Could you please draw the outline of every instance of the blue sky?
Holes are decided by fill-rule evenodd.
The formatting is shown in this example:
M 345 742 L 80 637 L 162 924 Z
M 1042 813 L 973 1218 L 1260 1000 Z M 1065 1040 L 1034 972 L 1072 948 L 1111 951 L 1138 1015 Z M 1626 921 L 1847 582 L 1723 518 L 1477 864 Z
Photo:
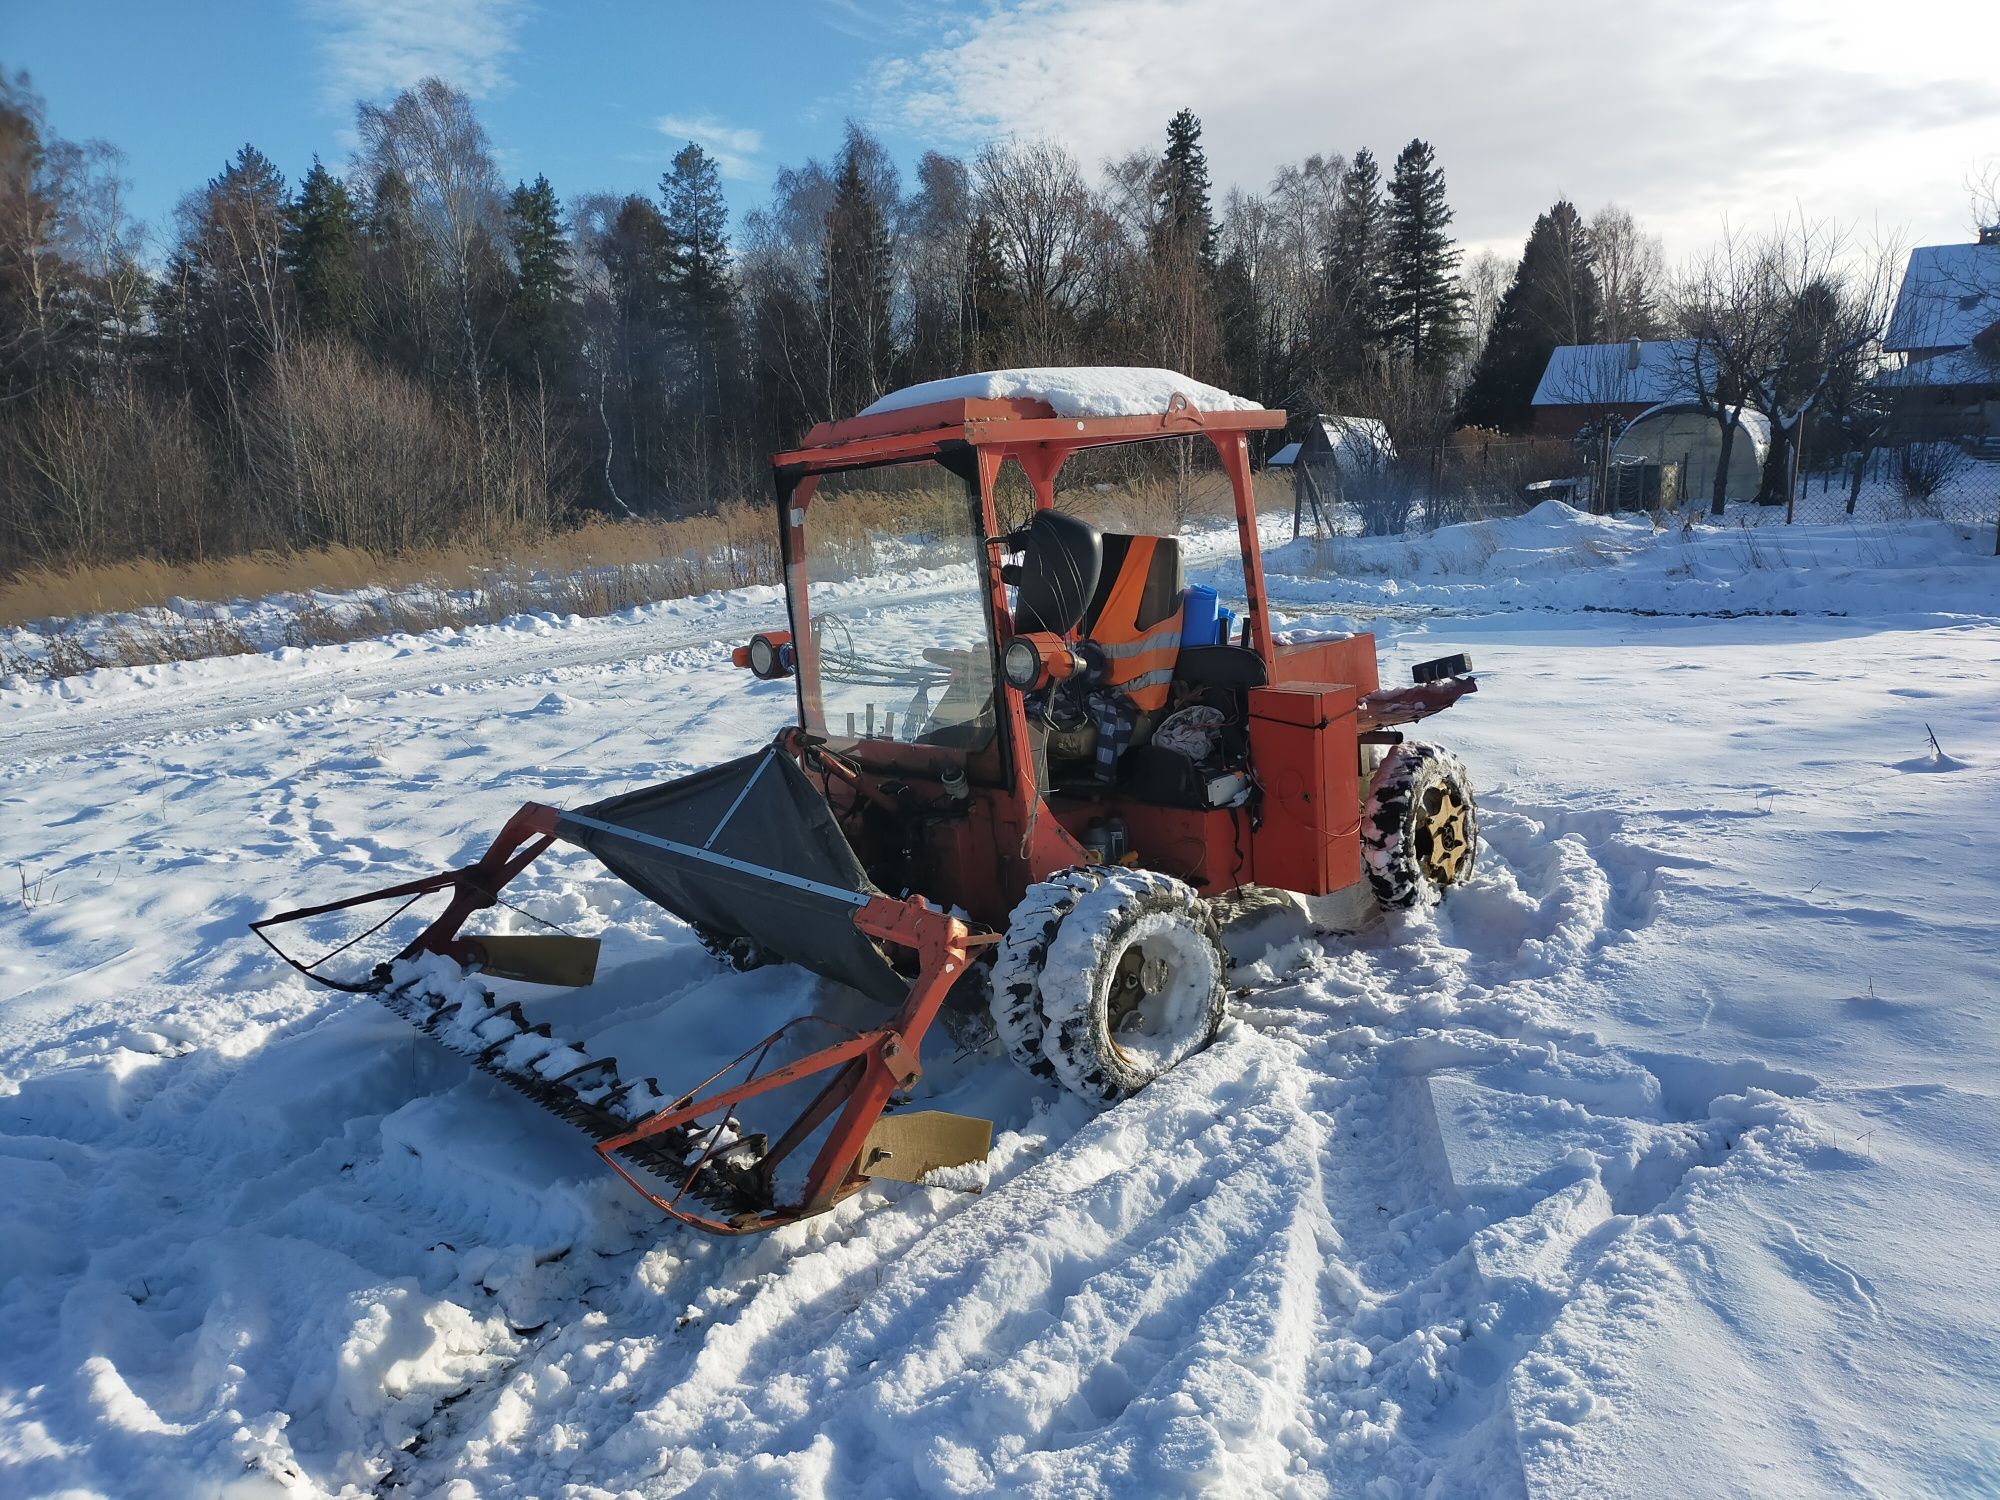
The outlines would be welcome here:
M 849 114 L 877 130 L 906 169 L 926 146 L 967 151 L 994 134 L 1056 134 L 1090 166 L 1136 147 L 1157 148 L 1166 117 L 1185 104 L 1202 116 L 1217 186 L 1262 187 L 1280 162 L 1369 144 L 1385 160 L 1415 134 L 1434 142 L 1466 242 L 1515 252 L 1535 214 L 1561 195 L 1589 210 L 1616 199 L 1666 236 L 1670 256 L 1698 251 L 1728 222 L 1756 227 L 1796 210 L 1918 243 L 1968 238 L 1967 178 L 2000 156 L 2000 4 L 1982 0 L 1706 0 L 1285 0 L 939 0 L 742 0 L 264 0 L 243 4 L 0 0 L 0 64 L 29 70 L 60 134 L 107 139 L 127 153 L 134 209 L 162 229 L 178 196 L 208 179 L 245 140 L 259 145 L 296 181 L 316 152 L 337 165 L 351 149 L 353 106 L 435 71 L 475 96 L 508 179 L 546 173 L 564 198 L 595 190 L 648 190 L 683 139 L 699 138 L 725 163 L 737 212 L 762 200 L 775 167 L 830 153 Z
M 648 190 L 682 142 L 696 135 L 724 162 L 738 209 L 762 196 L 776 164 L 827 152 L 885 52 L 853 9 L 832 4 L 716 5 L 598 0 L 565 5 L 506 0 L 267 0 L 263 3 L 75 3 L 32 7 L 1 0 L 0 59 L 10 69 L 26 68 L 47 102 L 52 129 L 72 138 L 102 137 L 127 153 L 134 211 L 163 225 L 179 196 L 215 174 L 240 144 L 254 142 L 295 181 L 317 153 L 334 165 L 352 149 L 354 104 L 436 71 L 473 94 L 508 180 L 544 172 L 565 197 L 589 190 Z M 898 138 L 899 156 L 912 157 L 922 144 Z

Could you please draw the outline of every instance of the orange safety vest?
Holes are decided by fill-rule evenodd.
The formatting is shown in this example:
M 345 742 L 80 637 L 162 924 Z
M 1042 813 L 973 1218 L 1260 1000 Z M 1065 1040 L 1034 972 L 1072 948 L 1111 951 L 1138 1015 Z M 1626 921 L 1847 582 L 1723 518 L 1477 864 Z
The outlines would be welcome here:
M 1087 629 L 1088 638 L 1101 649 L 1107 663 L 1106 684 L 1123 692 L 1137 710 L 1150 713 L 1165 707 L 1181 640 L 1184 590 L 1177 541 L 1151 536 L 1132 536 L 1127 541 L 1122 561 Z

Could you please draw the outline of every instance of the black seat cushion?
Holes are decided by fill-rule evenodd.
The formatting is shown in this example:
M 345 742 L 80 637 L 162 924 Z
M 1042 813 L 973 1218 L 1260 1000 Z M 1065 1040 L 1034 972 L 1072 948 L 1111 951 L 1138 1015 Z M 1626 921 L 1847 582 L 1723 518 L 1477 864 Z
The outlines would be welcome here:
M 1198 688 L 1214 687 L 1241 689 L 1268 685 L 1268 672 L 1261 656 L 1250 648 L 1234 645 L 1210 645 L 1184 648 L 1178 653 L 1174 671 L 1176 679 Z
M 1185 756 L 1151 743 L 1127 749 L 1118 764 L 1120 790 L 1140 801 L 1179 807 L 1202 808 L 1207 806 L 1208 776 Z

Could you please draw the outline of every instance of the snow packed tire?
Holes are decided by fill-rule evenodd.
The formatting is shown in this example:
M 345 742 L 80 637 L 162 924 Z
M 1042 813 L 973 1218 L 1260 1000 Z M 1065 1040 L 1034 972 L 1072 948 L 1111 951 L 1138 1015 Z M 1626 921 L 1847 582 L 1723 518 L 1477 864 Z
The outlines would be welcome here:
M 1081 893 L 1058 922 L 1035 992 L 1042 1056 L 1064 1087 L 1091 1100 L 1109 1103 L 1131 1095 L 1213 1041 L 1225 1017 L 1228 962 L 1217 925 L 1205 902 L 1184 883 L 1153 871 L 1114 869 L 1100 872 L 1097 888 Z
M 1056 1072 L 1042 1050 L 1044 1023 L 1039 1003 L 1039 987 L 1050 945 L 1079 898 L 1095 890 L 1102 880 L 1095 869 L 1080 867 L 1062 871 L 1030 888 L 1014 911 L 992 967 L 990 1001 L 994 1026 L 1011 1060 L 1033 1076 L 1051 1080 Z
M 701 924 L 694 924 L 693 929 L 703 948 L 725 966 L 737 972 L 749 972 L 772 963 L 774 958 L 760 946 L 746 937 L 726 935 Z
M 1381 906 L 1399 909 L 1435 905 L 1453 888 L 1466 882 L 1473 870 L 1478 846 L 1476 810 L 1468 774 L 1456 756 L 1436 745 L 1408 741 L 1389 750 L 1375 771 L 1361 822 L 1362 854 L 1369 881 Z

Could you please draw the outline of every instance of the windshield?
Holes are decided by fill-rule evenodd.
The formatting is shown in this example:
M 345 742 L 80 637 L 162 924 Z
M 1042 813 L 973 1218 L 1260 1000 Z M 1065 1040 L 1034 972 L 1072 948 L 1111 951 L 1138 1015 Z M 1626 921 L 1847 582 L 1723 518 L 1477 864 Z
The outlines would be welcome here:
M 805 727 L 838 743 L 882 740 L 971 751 L 985 747 L 995 731 L 993 660 L 980 535 L 965 481 L 932 462 L 824 476 L 806 510 L 804 559 L 811 648 L 800 650 Z

